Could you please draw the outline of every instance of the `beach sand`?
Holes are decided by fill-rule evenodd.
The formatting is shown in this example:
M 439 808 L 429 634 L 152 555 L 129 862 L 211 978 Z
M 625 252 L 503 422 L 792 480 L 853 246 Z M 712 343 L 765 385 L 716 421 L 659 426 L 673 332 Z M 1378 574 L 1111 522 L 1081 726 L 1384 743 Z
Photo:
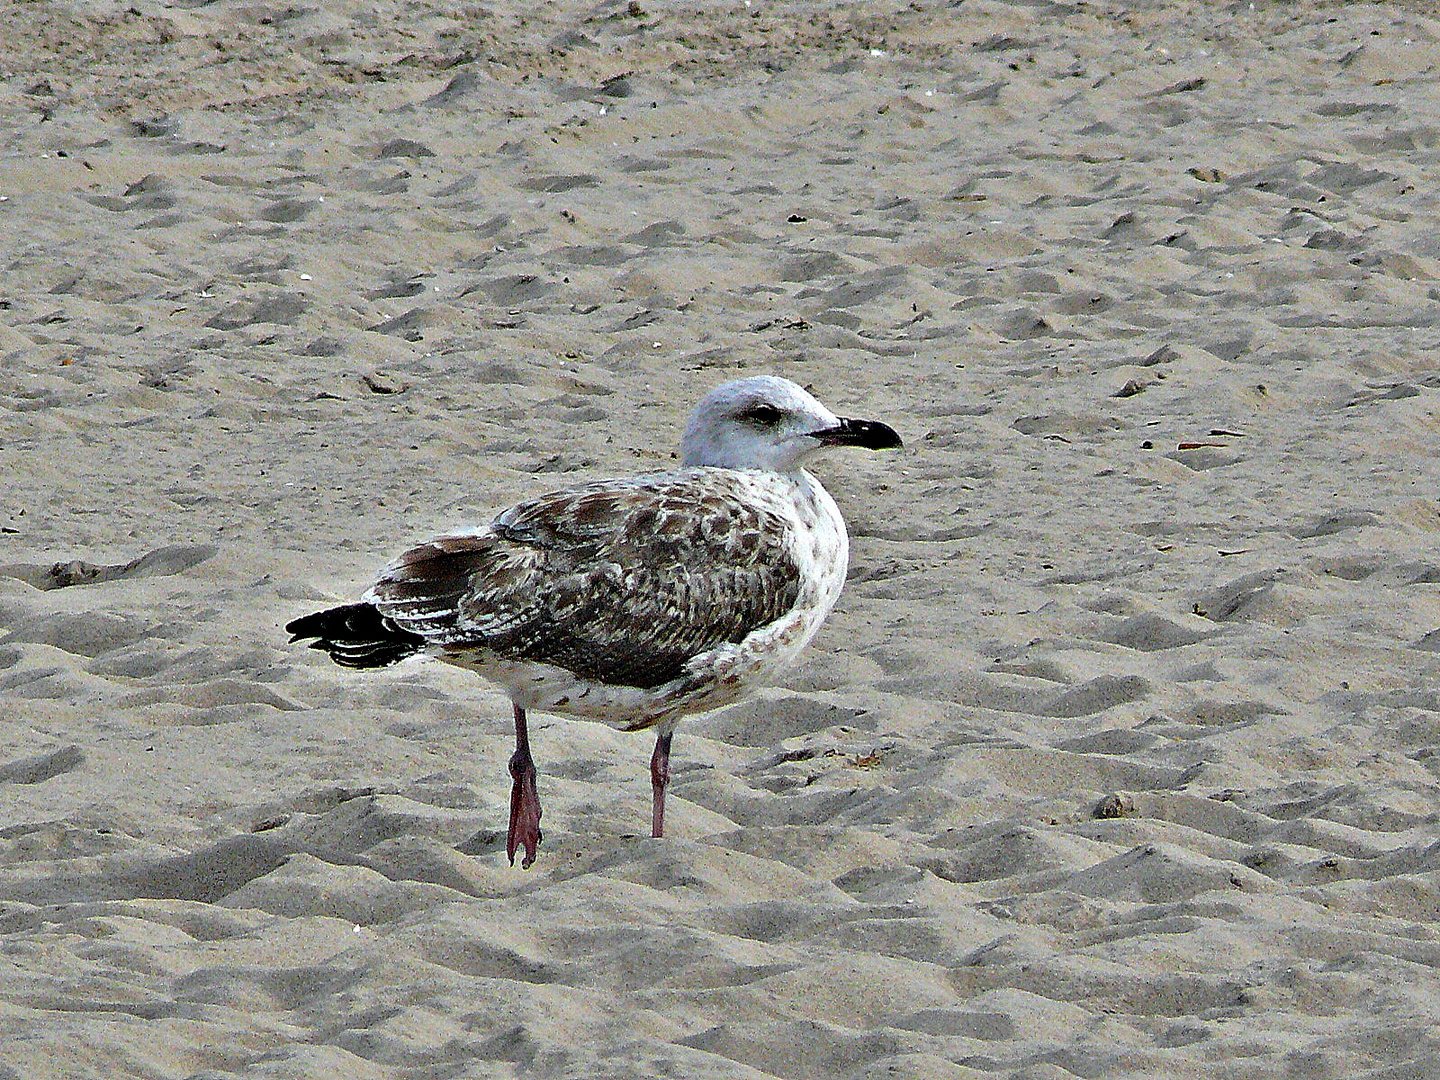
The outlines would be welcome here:
M 139 3 L 3 3 L 0 113 L 0 1075 L 9 1080 L 540 1077 L 1402 1080 L 1440 1075 L 1440 493 L 1440 25 L 1433 5 L 998 2 L 848 4 L 510 3 Z M 287 641 L 281 625 L 321 604 L 354 598 L 396 552 L 525 497 L 594 477 L 668 468 L 688 408 L 714 384 L 761 371 L 797 379 L 841 413 L 887 420 L 907 439 L 902 452 L 833 454 L 816 468 L 851 523 L 851 582 L 806 659 L 783 684 L 678 729 L 667 838 L 647 837 L 649 738 L 532 715 L 547 835 L 532 871 L 505 865 L 509 703 L 481 680 L 430 662 L 354 673 Z

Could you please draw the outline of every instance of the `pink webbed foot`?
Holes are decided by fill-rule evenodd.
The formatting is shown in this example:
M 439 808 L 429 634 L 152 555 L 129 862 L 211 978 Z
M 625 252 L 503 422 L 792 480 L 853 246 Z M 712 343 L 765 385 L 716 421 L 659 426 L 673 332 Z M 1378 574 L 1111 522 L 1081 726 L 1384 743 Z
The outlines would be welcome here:
M 515 706 L 516 748 L 510 759 L 509 770 L 513 780 L 507 846 L 507 854 L 510 864 L 514 865 L 516 851 L 523 845 L 525 853 L 521 863 L 522 868 L 527 869 L 534 863 L 538 847 L 543 835 L 540 828 L 542 812 L 536 783 L 537 773 L 530 753 L 525 713 L 519 706 Z

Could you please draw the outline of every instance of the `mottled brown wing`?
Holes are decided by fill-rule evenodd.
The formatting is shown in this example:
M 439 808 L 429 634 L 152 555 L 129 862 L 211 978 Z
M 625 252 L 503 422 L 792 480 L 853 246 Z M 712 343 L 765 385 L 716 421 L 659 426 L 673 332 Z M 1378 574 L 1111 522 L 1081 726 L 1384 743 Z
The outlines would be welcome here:
M 786 548 L 784 518 L 741 499 L 736 482 L 718 471 L 699 482 L 661 478 L 595 484 L 546 496 L 504 512 L 488 531 L 439 538 L 404 554 L 365 597 L 400 626 L 448 650 L 486 649 L 506 659 L 542 661 L 606 683 L 650 688 L 679 676 L 689 658 L 723 643 L 736 642 L 791 610 L 799 593 L 799 573 Z

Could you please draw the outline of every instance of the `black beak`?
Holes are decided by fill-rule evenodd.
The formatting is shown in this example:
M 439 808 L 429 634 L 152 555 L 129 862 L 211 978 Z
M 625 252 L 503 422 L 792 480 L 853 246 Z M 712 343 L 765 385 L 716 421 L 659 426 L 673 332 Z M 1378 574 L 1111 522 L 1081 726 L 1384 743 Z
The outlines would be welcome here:
M 882 422 L 841 418 L 838 425 L 810 433 L 811 437 L 818 439 L 824 446 L 854 446 L 874 450 L 902 447 L 902 440 L 895 430 Z

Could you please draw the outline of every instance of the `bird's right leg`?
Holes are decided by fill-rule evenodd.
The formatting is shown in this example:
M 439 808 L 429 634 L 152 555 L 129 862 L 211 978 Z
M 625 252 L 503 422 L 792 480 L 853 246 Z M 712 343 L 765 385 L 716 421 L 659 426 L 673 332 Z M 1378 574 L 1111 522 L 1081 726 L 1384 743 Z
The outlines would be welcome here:
M 512 867 L 517 849 L 523 845 L 526 852 L 521 864 L 526 870 L 533 864 L 542 834 L 540 829 L 541 809 L 536 783 L 537 774 L 529 746 L 526 713 L 522 707 L 514 705 L 516 748 L 509 762 L 509 770 L 513 780 L 509 828 L 507 842 L 507 854 Z
M 663 729 L 657 738 L 650 765 L 652 781 L 652 836 L 658 838 L 664 835 L 665 794 L 670 778 L 670 754 L 673 732 Z

